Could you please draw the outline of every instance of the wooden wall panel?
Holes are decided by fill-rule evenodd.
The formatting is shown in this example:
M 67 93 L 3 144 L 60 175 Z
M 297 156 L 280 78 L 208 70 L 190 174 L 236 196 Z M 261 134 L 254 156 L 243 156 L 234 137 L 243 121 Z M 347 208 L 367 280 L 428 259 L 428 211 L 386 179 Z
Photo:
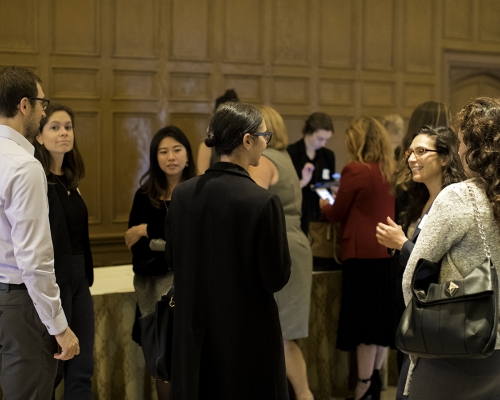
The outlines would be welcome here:
M 113 137 L 112 160 L 112 223 L 128 222 L 128 220 L 133 197 L 135 192 L 139 186 L 140 177 L 146 172 L 149 166 L 149 148 L 152 137 L 155 132 L 155 125 L 156 113 L 125 113 L 117 112 L 113 114 Z
M 37 1 L 31 0 L 25 2 L 21 2 L 9 0 L 0 0 L 0 51 L 31 52 L 37 51 L 37 40 L 38 36 L 37 23 Z
M 159 18 L 159 11 L 158 0 L 113 0 L 114 33 L 113 48 L 113 55 L 117 57 L 154 58 L 158 55 Z
M 170 95 L 172 100 L 186 101 L 184 100 L 197 101 L 206 101 L 210 100 L 211 94 L 210 74 L 180 73 L 171 73 L 171 91 Z
M 156 71 L 113 70 L 113 99 L 124 100 L 154 100 L 158 98 L 158 85 L 156 77 Z
M 446 98 L 447 79 L 455 79 L 443 73 L 447 53 L 500 55 L 500 26 L 497 22 L 500 6 L 497 0 L 191 0 L 28 0 L 22 3 L 0 0 L 0 65 L 24 65 L 38 73 L 43 80 L 43 89 L 49 98 L 72 106 L 77 113 L 77 133 L 87 166 L 87 177 L 82 183 L 82 191 L 89 207 L 93 248 L 102 263 L 114 263 L 129 257 L 122 240 L 132 199 L 142 167 L 146 164 L 150 138 L 160 125 L 176 124 L 189 136 L 195 154 L 208 125 L 215 98 L 233 87 L 243 101 L 273 106 L 284 116 L 292 142 L 300 139 L 303 122 L 311 112 L 321 110 L 332 115 L 336 132 L 327 145 L 336 152 L 339 171 L 347 159 L 344 147 L 344 130 L 353 116 L 396 112 L 408 119 L 417 103 Z M 475 90 L 496 94 L 496 84 L 470 84 L 466 95 Z M 458 99 L 466 96 L 465 89 L 459 86 Z
M 435 9 L 434 4 L 435 0 L 408 0 L 404 2 L 405 6 L 405 17 L 404 21 L 405 39 L 404 44 L 405 66 L 405 70 L 409 72 L 418 72 L 431 73 L 434 68 L 434 45 L 435 41 L 434 22 Z
M 472 39 L 473 11 L 473 0 L 444 0 L 444 28 L 443 37 L 451 39 Z
M 350 80 L 325 79 L 321 79 L 318 88 L 319 88 L 319 92 L 318 96 L 320 105 L 343 105 L 350 106 L 354 104 L 354 81 Z
M 98 69 L 84 68 L 65 68 L 53 67 L 50 82 L 50 92 L 52 98 L 67 99 L 76 99 L 80 98 L 93 99 L 99 99 L 101 94 L 99 71 Z
M 368 81 L 363 85 L 362 101 L 364 106 L 375 107 L 390 107 L 395 105 L 395 84 L 392 82 L 372 82 Z
M 355 44 L 356 44 L 354 28 L 353 13 L 353 2 L 341 0 L 320 0 L 320 65 L 324 67 L 343 68 L 351 68 L 354 63 Z
M 500 26 L 499 22 L 500 12 L 500 1 L 496 0 L 481 0 L 479 4 L 480 4 L 479 21 L 479 36 L 480 40 L 489 41 L 500 41 Z
M 100 119 L 100 113 L 95 111 L 89 112 L 79 111 L 75 113 L 75 125 L 74 129 L 76 141 L 80 152 L 84 161 L 85 169 L 85 176 L 80 185 L 81 193 L 87 207 L 89 216 L 89 224 L 98 224 L 102 223 L 101 196 L 101 134 L 99 121 Z
M 238 95 L 240 99 L 247 102 L 258 103 L 263 103 L 262 92 L 262 76 L 258 75 L 253 76 L 245 75 L 225 75 L 225 89 L 234 89 Z
M 274 81 L 274 92 L 273 101 L 277 104 L 308 104 L 309 100 L 309 78 L 289 77 L 276 77 Z
M 394 70 L 394 59 L 395 43 L 394 39 L 395 31 L 395 9 L 394 0 L 363 0 L 363 68 L 369 70 Z
M 96 0 L 52 0 L 52 6 L 49 11 L 51 16 L 51 22 L 53 49 L 54 53 L 64 54 L 85 55 L 98 55 L 100 51 L 99 41 L 100 9 L 100 1 Z
M 427 101 L 434 100 L 434 89 L 433 85 L 420 83 L 409 84 L 404 85 L 403 98 L 403 105 L 406 107 L 415 107 L 422 103 Z
M 208 60 L 210 57 L 210 50 L 209 45 L 212 39 L 210 21 L 212 17 L 210 10 L 210 0 L 171 0 L 172 2 L 169 25 L 171 26 L 171 37 L 172 41 L 171 48 L 171 57 L 175 59 L 196 60 Z
M 263 0 L 225 0 L 224 27 L 224 57 L 226 62 L 235 62 L 258 63 L 262 62 L 262 41 L 264 29 L 263 28 L 263 13 L 262 4 Z
M 274 16 L 273 27 L 274 53 L 273 58 L 275 64 L 292 65 L 308 65 L 309 61 L 309 4 L 307 0 L 274 0 Z

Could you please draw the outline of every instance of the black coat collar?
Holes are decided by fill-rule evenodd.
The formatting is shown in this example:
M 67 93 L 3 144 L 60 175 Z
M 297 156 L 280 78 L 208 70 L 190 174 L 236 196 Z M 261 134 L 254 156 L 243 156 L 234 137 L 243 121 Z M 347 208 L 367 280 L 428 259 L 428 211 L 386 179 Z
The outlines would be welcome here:
M 245 169 L 239 165 L 234 163 L 226 162 L 220 162 L 213 164 L 205 173 L 220 172 L 227 173 L 242 176 L 247 178 L 253 181 L 253 180 Z

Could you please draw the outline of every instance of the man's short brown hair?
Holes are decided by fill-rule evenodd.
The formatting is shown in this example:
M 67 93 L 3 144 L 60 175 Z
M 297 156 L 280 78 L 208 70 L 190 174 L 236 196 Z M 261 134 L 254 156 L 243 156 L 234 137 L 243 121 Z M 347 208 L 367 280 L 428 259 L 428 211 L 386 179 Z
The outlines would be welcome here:
M 37 84 L 42 82 L 40 78 L 32 72 L 25 68 L 17 66 L 9 66 L 0 68 L 0 116 L 12 118 L 17 114 L 17 106 L 24 97 L 30 98 L 37 97 L 38 93 Z M 35 104 L 34 100 L 30 100 L 31 104 Z

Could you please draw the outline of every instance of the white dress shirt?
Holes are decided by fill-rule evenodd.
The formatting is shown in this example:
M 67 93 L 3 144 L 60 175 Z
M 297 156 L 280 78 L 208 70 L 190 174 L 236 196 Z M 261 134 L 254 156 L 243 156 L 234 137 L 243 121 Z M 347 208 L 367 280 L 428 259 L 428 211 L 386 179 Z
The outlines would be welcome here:
M 24 136 L 8 126 L 0 125 L 0 283 L 20 284 L 24 282 L 39 316 L 51 335 L 59 334 L 67 328 L 68 324 L 60 301 L 59 288 L 56 283 L 54 271 L 54 257 L 48 215 L 47 183 L 45 174 L 41 165 L 33 156 L 34 148 Z

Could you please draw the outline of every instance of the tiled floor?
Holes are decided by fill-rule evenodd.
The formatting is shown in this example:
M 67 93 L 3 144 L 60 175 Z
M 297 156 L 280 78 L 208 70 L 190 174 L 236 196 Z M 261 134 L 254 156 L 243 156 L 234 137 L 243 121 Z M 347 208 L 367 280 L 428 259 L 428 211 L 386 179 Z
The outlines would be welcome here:
M 396 387 L 394 386 L 389 386 L 386 391 L 382 391 L 381 394 L 381 400 L 395 400 L 396 396 Z M 343 400 L 345 399 L 331 397 L 331 400 Z

